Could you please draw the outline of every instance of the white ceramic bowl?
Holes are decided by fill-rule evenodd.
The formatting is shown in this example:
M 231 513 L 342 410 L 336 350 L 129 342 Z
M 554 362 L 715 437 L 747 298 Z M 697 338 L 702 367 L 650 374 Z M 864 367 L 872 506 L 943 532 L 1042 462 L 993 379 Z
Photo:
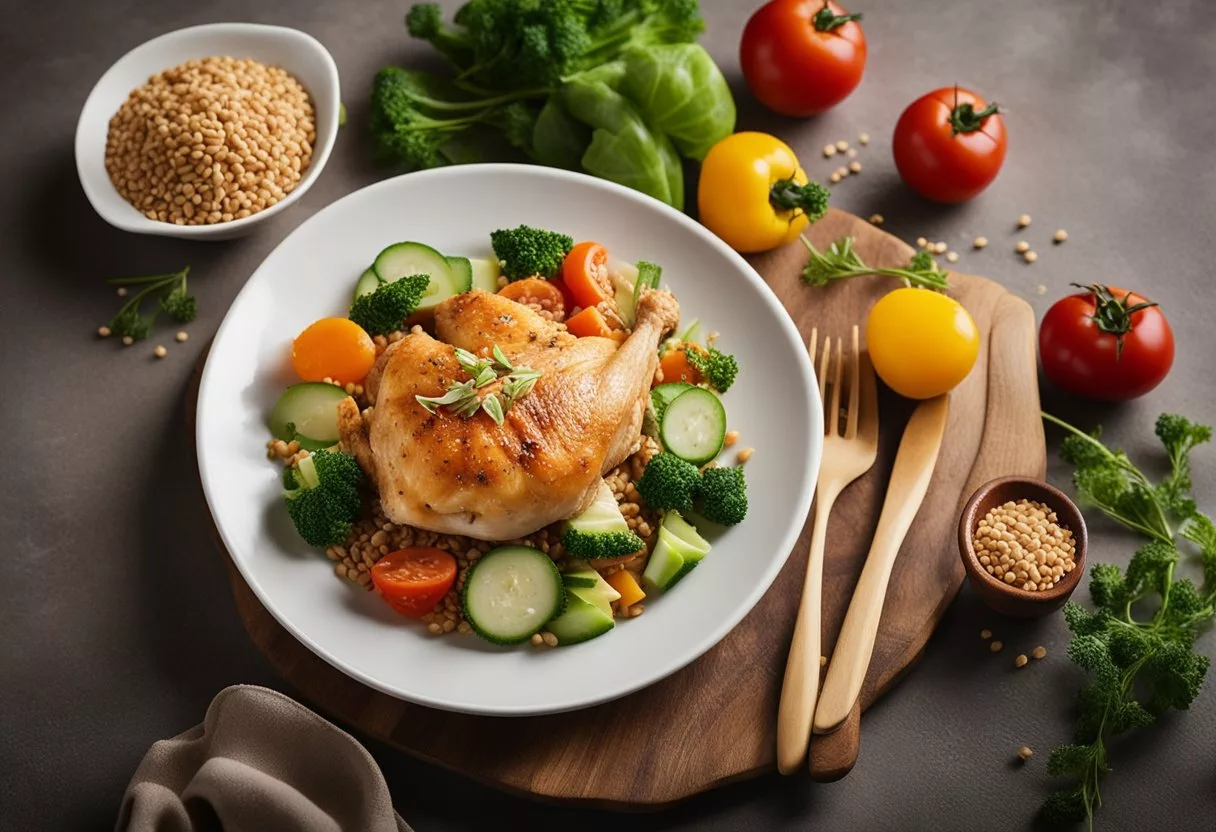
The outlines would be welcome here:
M 238 294 L 214 340 L 201 382 L 197 421 L 197 445 L 201 479 L 217 529 L 241 574 L 270 612 L 305 645 L 347 674 L 386 693 L 429 706 L 470 713 L 518 715 L 572 710 L 621 696 L 677 671 L 722 639 L 751 609 L 775 578 L 798 537 L 811 502 L 822 446 L 822 412 L 805 345 L 776 296 L 744 260 L 692 219 L 638 192 L 593 177 L 547 168 L 517 165 L 468 165 L 408 174 L 364 188 L 326 207 L 299 226 L 270 254 Z M 756 447 L 746 469 L 751 507 L 745 522 L 712 536 L 713 548 L 701 564 L 667 595 L 647 602 L 644 614 L 585 644 L 545 651 L 497 648 L 473 636 L 429 637 L 418 623 L 400 617 L 375 595 L 335 578 L 332 563 L 297 537 L 282 503 L 279 466 L 266 460 L 267 417 L 280 392 L 295 381 L 288 362 L 292 338 L 317 318 L 347 313 L 355 280 L 383 247 L 402 240 L 426 241 L 448 255 L 490 256 L 489 232 L 522 223 L 561 231 L 579 239 L 595 239 L 624 261 L 645 259 L 663 266 L 662 282 L 678 295 L 685 323 L 695 318 L 721 333 L 718 345 L 738 358 L 742 370 L 724 399 L 729 427 L 740 432 L 739 446 Z M 733 464 L 734 451 L 725 451 L 722 462 Z
M 306 33 L 286 27 L 240 23 L 220 23 L 191 27 L 171 32 L 144 43 L 120 58 L 99 80 L 88 97 L 79 118 L 75 140 L 77 170 L 84 192 L 97 213 L 113 226 L 129 232 L 194 239 L 226 240 L 249 233 L 257 224 L 285 210 L 307 191 L 326 164 L 337 134 L 340 102 L 338 72 L 332 56 L 320 42 Z M 182 226 L 149 219 L 117 193 L 104 166 L 104 156 L 110 119 L 133 90 L 158 73 L 187 61 L 217 55 L 252 58 L 284 69 L 302 83 L 310 95 L 314 106 L 317 137 L 308 169 L 294 189 L 276 205 L 245 218 L 210 225 Z

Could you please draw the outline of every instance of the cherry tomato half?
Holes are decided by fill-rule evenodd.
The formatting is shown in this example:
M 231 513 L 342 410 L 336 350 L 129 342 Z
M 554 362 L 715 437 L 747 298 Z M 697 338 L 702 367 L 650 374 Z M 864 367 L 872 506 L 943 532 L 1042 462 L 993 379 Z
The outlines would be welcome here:
M 563 262 L 561 274 L 562 281 L 578 306 L 585 308 L 594 306 L 613 297 L 608 266 L 608 251 L 603 245 L 588 241 L 576 244 L 566 256 Z
M 925 197 L 942 203 L 959 203 L 970 199 L 982 192 L 997 176 L 1006 155 L 1006 137 L 1004 125 L 995 103 L 988 105 L 974 93 L 958 87 L 946 87 L 929 93 L 913 102 L 901 115 L 894 132 L 893 151 L 897 168 L 905 183 Z
M 740 46 L 740 60 L 744 76 L 751 90 L 765 106 L 783 115 L 803 117 L 823 112 L 846 98 L 861 81 L 867 54 L 865 37 L 859 22 L 861 15 L 849 15 L 838 3 L 819 0 L 772 0 L 754 13 L 745 27 Z
M 1172 329 L 1161 310 L 1141 295 L 1113 287 L 1094 285 L 1086 291 L 1061 298 L 1049 309 L 1041 324 L 1039 335 L 1040 354 L 1044 372 L 1051 382 L 1074 394 L 1105 401 L 1120 401 L 1138 397 L 1156 388 L 1171 370 L 1175 350 Z
M 445 551 L 432 547 L 415 546 L 391 552 L 375 563 L 370 571 L 374 587 L 397 612 L 410 617 L 420 617 L 433 610 L 449 591 L 456 577 L 457 565 L 454 557 Z

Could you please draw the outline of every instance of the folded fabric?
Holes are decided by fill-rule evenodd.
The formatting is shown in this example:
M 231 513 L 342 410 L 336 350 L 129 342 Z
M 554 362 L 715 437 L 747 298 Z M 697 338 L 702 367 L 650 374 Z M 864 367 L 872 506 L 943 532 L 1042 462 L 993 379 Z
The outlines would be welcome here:
M 176 737 L 153 744 L 128 785 L 116 827 L 119 832 L 287 832 L 409 832 L 410 828 L 393 809 L 388 788 L 374 759 L 353 737 L 281 693 L 255 686 L 234 686 L 221 691 L 210 704 L 202 724 Z

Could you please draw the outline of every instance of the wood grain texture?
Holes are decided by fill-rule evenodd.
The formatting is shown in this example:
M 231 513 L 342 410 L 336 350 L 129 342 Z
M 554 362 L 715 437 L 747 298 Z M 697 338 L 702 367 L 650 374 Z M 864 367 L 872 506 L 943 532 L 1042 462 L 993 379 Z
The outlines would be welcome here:
M 657 808 L 720 785 L 775 769 L 776 708 L 800 590 L 810 533 L 809 524 L 773 587 L 734 631 L 696 662 L 655 685 L 617 701 L 579 712 L 531 718 L 500 718 L 457 715 L 408 704 L 367 688 L 324 662 L 288 634 L 259 603 L 229 561 L 229 571 L 238 608 L 253 641 L 304 699 L 334 720 L 383 739 L 412 754 L 491 785 L 537 797 L 619 809 Z M 871 664 L 860 695 L 863 710 L 880 697 L 917 657 L 965 576 L 954 540 L 958 509 L 976 486 L 999 475 L 1041 476 L 1046 463 L 1034 355 L 1034 318 L 1029 306 L 987 279 L 955 273 L 952 293 L 970 310 L 985 337 L 976 368 L 951 397 L 947 436 L 920 517 L 909 533 L 894 568 Z M 913 404 L 881 390 L 882 429 L 878 459 L 873 469 L 841 494 L 829 523 L 824 579 L 823 650 L 830 655 L 876 523 L 896 447 Z M 805 339 L 815 325 L 822 334 L 846 335 L 891 282 L 865 278 L 822 289 L 808 289 L 798 277 L 806 252 L 797 244 L 752 259 L 755 266 L 782 300 Z M 851 215 L 833 210 L 811 229 L 810 237 L 818 247 L 848 233 L 866 263 L 903 266 L 913 252 L 906 244 Z

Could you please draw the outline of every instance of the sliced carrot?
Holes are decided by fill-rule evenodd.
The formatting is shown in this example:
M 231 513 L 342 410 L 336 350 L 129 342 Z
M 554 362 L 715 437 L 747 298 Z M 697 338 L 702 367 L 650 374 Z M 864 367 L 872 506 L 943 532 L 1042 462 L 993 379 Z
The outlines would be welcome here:
M 497 293 L 498 295 L 528 306 L 553 312 L 554 319 L 560 321 L 564 319 L 566 306 L 564 297 L 560 288 L 549 281 L 541 278 L 529 278 L 509 283 Z
M 686 349 L 697 347 L 684 344 L 676 347 L 664 354 L 660 361 L 660 367 L 662 371 L 662 383 L 683 382 L 698 384 L 702 379 L 698 370 L 687 361 Z
M 396 611 L 409 617 L 420 617 L 433 610 L 449 591 L 455 579 L 457 568 L 456 560 L 448 553 L 435 547 L 414 546 L 391 552 L 375 563 L 370 570 L 374 587 Z
M 372 338 L 354 322 L 344 318 L 322 318 L 304 330 L 293 342 L 291 361 L 294 369 L 302 380 L 315 382 L 331 378 L 343 384 L 361 382 L 376 361 L 375 345 Z
M 646 596 L 633 574 L 625 570 L 619 570 L 606 576 L 605 580 L 620 594 L 619 604 L 624 607 L 631 606 L 643 600 Z
M 576 304 L 583 307 L 593 307 L 602 302 L 612 299 L 611 282 L 608 270 L 608 253 L 605 247 L 595 242 L 580 242 L 574 246 L 564 259 L 561 276 Z
M 604 317 L 594 306 L 586 308 L 566 321 L 568 331 L 578 337 L 598 336 L 603 337 L 612 337 L 613 331 L 608 325 Z

